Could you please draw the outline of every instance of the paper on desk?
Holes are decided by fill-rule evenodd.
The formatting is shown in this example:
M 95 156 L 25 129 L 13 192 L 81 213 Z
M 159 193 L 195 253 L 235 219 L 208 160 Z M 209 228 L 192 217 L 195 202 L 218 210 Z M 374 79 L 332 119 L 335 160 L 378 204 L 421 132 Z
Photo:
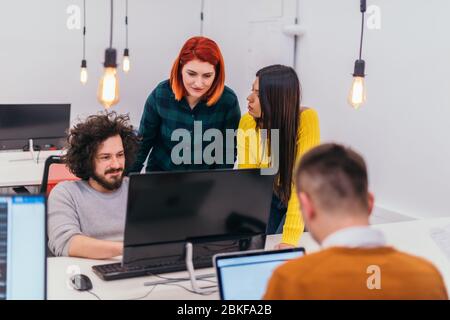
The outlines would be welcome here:
M 450 225 L 449 225 L 442 228 L 434 228 L 430 229 L 430 235 L 431 237 L 447 257 L 450 261 Z

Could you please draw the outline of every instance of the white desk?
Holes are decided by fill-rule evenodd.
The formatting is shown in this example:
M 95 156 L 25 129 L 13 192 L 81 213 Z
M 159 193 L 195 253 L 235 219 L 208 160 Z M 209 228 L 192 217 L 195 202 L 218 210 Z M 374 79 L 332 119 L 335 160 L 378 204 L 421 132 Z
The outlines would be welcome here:
M 148 276 L 123 280 L 105 281 L 102 280 L 92 272 L 91 266 L 109 262 L 105 261 L 57 257 L 59 258 L 48 258 L 48 278 L 47 299 L 61 299 L 65 300 L 72 299 L 76 300 L 83 299 L 95 300 L 97 298 L 86 292 L 78 292 L 70 287 L 69 278 L 73 275 L 79 273 L 85 274 L 91 279 L 93 286 L 92 292 L 96 294 L 103 300 L 107 300 L 112 299 L 131 300 L 139 298 L 145 295 L 151 290 L 153 290 L 145 299 L 162 299 L 166 300 L 189 299 L 219 299 L 218 292 L 208 296 L 196 295 L 176 286 L 168 285 L 159 285 L 154 288 L 150 286 L 146 287 L 142 284 L 149 281 L 158 281 L 162 279 L 152 276 Z M 164 275 L 164 276 L 174 278 L 186 277 L 188 272 L 178 272 Z M 196 274 L 210 273 L 214 272 L 213 268 L 199 270 Z M 189 289 L 192 289 L 189 281 L 177 282 Z M 211 285 L 211 282 L 198 282 L 202 286 Z M 209 279 L 215 281 L 215 277 Z M 116 262 L 112 259 L 111 262 Z
M 91 268 L 94 265 L 120 261 L 120 258 L 109 260 L 93 260 L 76 258 L 60 257 L 48 258 L 47 279 L 47 299 L 53 300 L 84 299 L 96 300 L 97 298 L 89 293 L 76 291 L 70 285 L 69 280 L 72 275 L 81 273 L 87 275 L 91 280 L 93 284 L 93 292 L 98 295 L 101 299 L 119 299 L 130 300 L 142 297 L 154 289 L 145 299 L 181 299 L 185 300 L 204 299 L 219 299 L 219 293 L 217 292 L 210 295 L 200 295 L 191 293 L 179 287 L 171 285 L 158 285 L 154 288 L 142 285 L 146 282 L 163 280 L 154 276 L 149 276 L 122 280 L 104 281 L 94 274 Z M 188 273 L 184 271 L 169 274 L 161 275 L 165 277 L 176 278 L 184 278 L 188 277 Z M 280 236 L 269 236 L 266 242 L 266 249 L 274 246 Z M 196 275 L 215 273 L 213 268 L 196 270 Z M 190 281 L 176 282 L 184 286 L 189 289 L 192 289 Z M 199 286 L 208 286 L 213 283 L 199 280 Z M 207 279 L 212 281 L 216 281 L 216 277 Z
M 107 261 L 90 260 L 71 258 L 48 258 L 48 299 L 97 299 L 87 292 L 78 292 L 72 289 L 68 283 L 68 279 L 75 273 L 83 273 L 90 277 L 93 283 L 93 291 L 103 299 L 131 299 L 141 297 L 150 291 L 153 287 L 144 287 L 143 282 L 161 280 L 153 276 L 105 282 L 98 278 L 91 270 L 92 265 L 107 263 Z M 440 271 L 443 276 L 448 290 L 450 291 L 450 260 L 439 248 L 429 235 L 430 228 L 450 225 L 450 218 L 422 220 L 375 225 L 373 227 L 383 231 L 389 244 L 402 251 L 425 258 L 433 263 Z M 219 299 L 218 293 L 207 296 L 202 296 L 190 293 L 178 287 L 166 285 L 157 285 L 145 299 Z M 300 241 L 299 245 L 305 247 L 307 254 L 316 251 L 321 247 L 311 238 L 309 233 L 305 233 Z M 271 248 L 280 240 L 280 235 L 268 237 L 266 249 Z M 187 277 L 187 272 L 179 272 L 164 276 L 173 277 Z M 213 269 L 198 270 L 198 274 L 211 273 Z M 190 289 L 190 281 L 178 283 Z M 208 282 L 201 282 L 200 285 L 208 285 Z
M 61 155 L 63 151 L 59 150 L 54 151 L 48 151 L 34 152 L 35 159 L 33 161 L 29 152 L 18 151 L 4 152 L 0 152 L 0 187 L 9 187 L 24 186 L 41 185 L 45 162 L 48 157 L 52 155 Z M 39 162 L 36 161 L 38 156 L 39 154 Z

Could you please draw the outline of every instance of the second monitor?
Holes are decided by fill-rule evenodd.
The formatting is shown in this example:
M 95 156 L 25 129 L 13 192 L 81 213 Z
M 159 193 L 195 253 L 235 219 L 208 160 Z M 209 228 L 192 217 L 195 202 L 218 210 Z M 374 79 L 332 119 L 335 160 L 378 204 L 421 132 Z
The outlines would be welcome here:
M 157 256 L 168 256 L 171 250 L 167 244 L 190 241 L 194 243 L 194 255 L 195 253 L 195 243 L 211 242 L 215 240 L 234 239 L 246 239 L 250 236 L 265 234 L 270 207 L 273 187 L 273 176 L 262 175 L 259 169 L 244 170 L 193 171 L 189 172 L 164 172 L 130 176 L 130 184 L 124 240 L 124 264 L 146 260 L 144 254 L 150 258 Z M 240 243 L 241 247 L 246 244 Z
M 219 253 L 263 249 L 265 245 L 266 224 L 269 216 L 273 187 L 274 176 L 262 175 L 260 169 L 247 169 L 245 170 L 226 170 L 171 172 L 157 172 L 130 176 L 126 222 L 124 236 L 124 247 L 122 264 L 95 266 L 94 270 L 103 280 L 110 280 L 155 273 L 173 272 L 186 269 L 185 254 L 186 242 L 193 244 L 193 263 L 196 268 L 212 267 L 212 255 Z

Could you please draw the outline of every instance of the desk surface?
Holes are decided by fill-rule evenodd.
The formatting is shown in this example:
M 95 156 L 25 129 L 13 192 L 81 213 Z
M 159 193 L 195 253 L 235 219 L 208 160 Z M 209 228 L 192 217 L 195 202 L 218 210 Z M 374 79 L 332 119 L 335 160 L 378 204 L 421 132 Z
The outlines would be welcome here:
M 73 274 L 82 273 L 88 275 L 93 283 L 93 292 L 103 299 L 133 299 L 145 297 L 147 299 L 219 299 L 218 293 L 206 296 L 197 295 L 189 292 L 179 287 L 171 285 L 158 285 L 154 287 L 144 287 L 144 282 L 162 280 L 156 277 L 152 276 L 106 282 L 97 277 L 91 270 L 91 266 L 109 262 L 104 261 L 60 257 L 48 259 L 48 299 L 97 299 L 88 292 L 79 292 L 72 289 L 68 281 Z M 431 228 L 446 226 L 450 225 L 450 218 L 445 218 L 425 220 L 419 220 L 379 225 L 372 226 L 383 231 L 389 244 L 405 252 L 428 259 L 439 269 L 443 276 L 448 290 L 450 289 L 450 260 L 436 244 L 429 234 Z M 310 233 L 305 233 L 300 241 L 299 245 L 305 247 L 307 253 L 317 251 L 320 247 L 311 237 Z M 280 235 L 269 236 L 266 245 L 266 249 L 272 248 L 280 239 Z M 187 272 L 178 272 L 163 276 L 174 278 L 187 277 Z M 215 271 L 211 268 L 198 270 L 197 274 L 211 273 Z M 191 289 L 189 280 L 177 283 Z M 200 285 L 205 286 L 211 283 L 201 281 Z
M 47 158 L 52 155 L 61 155 L 63 151 L 59 150 L 54 151 L 48 151 L 34 152 L 34 161 L 32 158 L 31 153 L 22 151 L 0 152 L 0 187 L 10 187 L 23 186 L 40 185 L 42 181 L 45 163 Z

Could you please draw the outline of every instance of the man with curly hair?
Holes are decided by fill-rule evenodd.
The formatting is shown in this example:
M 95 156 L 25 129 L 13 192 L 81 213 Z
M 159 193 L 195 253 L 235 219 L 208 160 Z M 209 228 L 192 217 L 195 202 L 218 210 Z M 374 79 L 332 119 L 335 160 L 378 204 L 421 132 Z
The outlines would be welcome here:
M 89 116 L 86 120 L 75 125 L 69 132 L 67 139 L 67 152 L 63 159 L 71 172 L 81 179 L 80 181 L 67 181 L 59 183 L 50 193 L 48 201 L 48 226 L 49 248 L 57 256 L 69 256 L 96 259 L 105 259 L 121 255 L 123 250 L 123 234 L 125 221 L 128 189 L 128 178 L 123 175 L 133 162 L 138 145 L 138 138 L 135 134 L 132 126 L 128 122 L 130 118 L 126 115 L 119 115 L 113 112 Z

